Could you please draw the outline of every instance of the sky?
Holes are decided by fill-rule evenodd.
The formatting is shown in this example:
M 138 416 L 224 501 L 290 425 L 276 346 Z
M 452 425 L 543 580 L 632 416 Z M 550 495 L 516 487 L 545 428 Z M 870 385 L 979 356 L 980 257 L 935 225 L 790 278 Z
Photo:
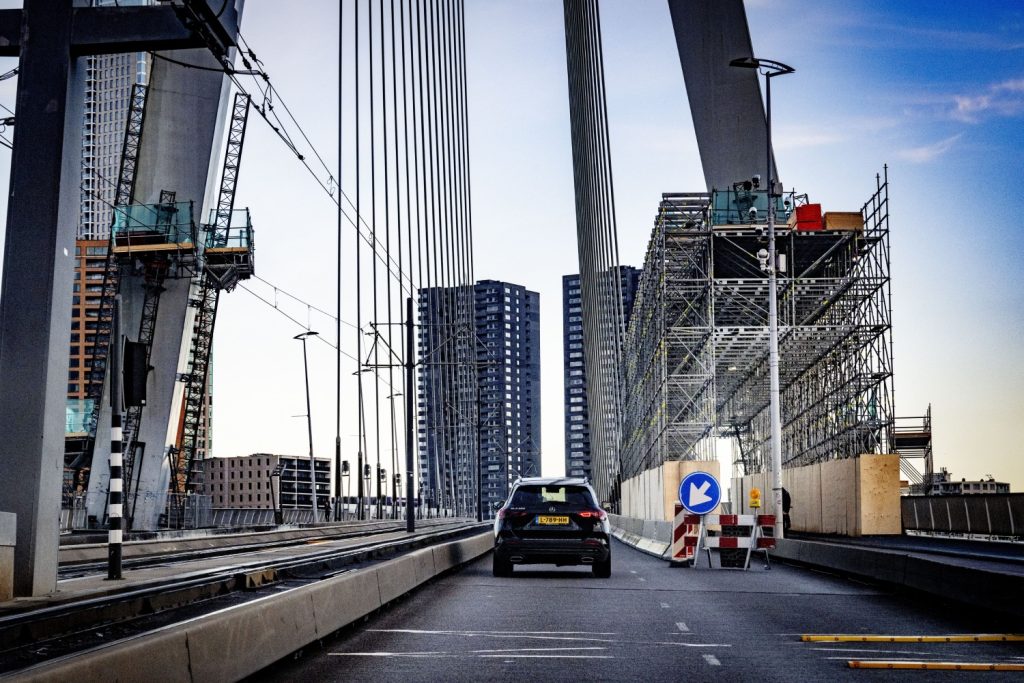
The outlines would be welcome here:
M 1024 4 L 1018 2 L 749 0 L 746 4 L 755 55 L 791 64 L 797 72 L 772 83 L 775 154 L 784 183 L 832 210 L 857 210 L 875 189 L 875 177 L 887 164 L 890 182 L 895 395 L 897 416 L 921 415 L 932 405 L 936 465 L 968 479 L 990 474 L 1024 491 L 1024 391 L 1023 193 L 1019 190 L 1024 137 Z M 563 466 L 561 276 L 578 270 L 562 6 L 557 0 L 466 0 L 466 15 L 475 277 L 519 283 L 541 294 L 542 444 L 544 474 L 560 474 Z M 279 290 L 256 280 L 221 299 L 214 349 L 214 454 L 225 456 L 264 452 L 301 454 L 307 452 L 302 350 L 292 337 L 308 325 L 333 341 L 334 321 L 286 296 L 291 294 L 326 311 L 335 310 L 335 210 L 329 198 L 260 119 L 250 120 L 235 205 L 251 207 L 256 232 L 256 273 Z M 601 12 L 621 263 L 641 266 L 661 192 L 703 190 L 703 179 L 667 6 L 663 0 L 604 0 Z M 337 3 L 325 0 L 297 0 L 286 5 L 268 0 L 247 0 L 242 30 L 289 107 L 330 166 L 337 163 Z M 308 345 L 315 452 L 332 455 L 335 435 L 334 350 L 312 340 Z M 341 431 L 343 458 L 355 459 L 353 361 L 345 360 Z M 14 108 L 14 80 L 0 83 L 0 102 Z M 344 273 L 343 318 L 349 318 L 351 275 Z M 293 323 L 256 297 L 256 293 L 301 322 Z M 381 405 L 386 424 L 390 389 L 384 386 Z M 354 333 L 343 329 L 343 346 L 352 344 Z M 351 228 L 342 243 L 351 255 Z M 10 153 L 0 149 L 5 175 Z

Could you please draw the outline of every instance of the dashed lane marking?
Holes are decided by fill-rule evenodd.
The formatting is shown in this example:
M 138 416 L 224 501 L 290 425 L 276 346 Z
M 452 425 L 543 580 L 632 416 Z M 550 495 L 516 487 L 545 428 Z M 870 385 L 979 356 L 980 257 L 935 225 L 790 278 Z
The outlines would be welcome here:
M 684 623 L 686 622 L 678 622 L 677 621 L 676 626 L 680 632 L 688 632 L 690 631 L 689 627 Z
M 660 606 L 661 608 L 666 609 L 670 608 L 670 606 L 668 603 L 662 602 L 661 601 Z
M 704 654 L 703 657 L 707 664 L 711 666 L 720 666 L 721 664 L 719 660 L 714 655 L 708 654 Z

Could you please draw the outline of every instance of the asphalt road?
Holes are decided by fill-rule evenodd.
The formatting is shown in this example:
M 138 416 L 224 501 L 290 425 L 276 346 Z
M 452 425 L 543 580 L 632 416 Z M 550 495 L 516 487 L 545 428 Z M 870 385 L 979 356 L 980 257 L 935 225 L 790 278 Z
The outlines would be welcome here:
M 848 668 L 849 659 L 1024 663 L 1024 643 L 804 643 L 800 634 L 932 635 L 962 633 L 1009 633 L 1024 631 L 991 615 L 901 595 L 847 579 L 781 564 L 766 572 L 757 561 L 749 571 L 670 568 L 666 563 L 615 542 L 611 579 L 594 579 L 588 568 L 518 567 L 513 578 L 492 578 L 490 555 L 425 586 L 398 603 L 310 649 L 253 677 L 258 680 L 357 681 L 693 681 L 952 680 L 974 675 L 989 680 L 1024 680 L 1024 673 L 855 670 Z

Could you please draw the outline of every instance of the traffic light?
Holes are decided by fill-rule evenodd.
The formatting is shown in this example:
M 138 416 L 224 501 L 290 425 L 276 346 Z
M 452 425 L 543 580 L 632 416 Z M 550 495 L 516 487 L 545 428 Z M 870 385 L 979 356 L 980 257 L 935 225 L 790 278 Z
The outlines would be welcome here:
M 379 481 L 384 482 L 386 481 L 386 473 L 384 469 L 382 468 L 378 468 L 378 477 Z
M 341 475 L 348 475 L 350 472 L 350 466 L 348 461 L 342 461 L 341 466 Z
M 396 485 L 400 485 L 401 483 L 401 474 L 397 472 L 394 476 L 394 480 Z
M 371 476 L 371 467 L 369 464 L 365 464 L 364 467 L 363 478 L 369 480 Z

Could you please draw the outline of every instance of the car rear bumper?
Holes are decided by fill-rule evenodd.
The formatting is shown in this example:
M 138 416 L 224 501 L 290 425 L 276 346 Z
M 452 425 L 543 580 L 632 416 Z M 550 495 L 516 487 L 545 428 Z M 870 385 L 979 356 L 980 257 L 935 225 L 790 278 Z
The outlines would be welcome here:
M 500 536 L 496 539 L 495 550 L 495 557 L 502 561 L 509 561 L 513 564 L 550 564 L 567 565 L 594 564 L 606 561 L 611 554 L 607 537 L 589 537 L 585 539 L 545 538 L 527 538 L 515 536 Z

